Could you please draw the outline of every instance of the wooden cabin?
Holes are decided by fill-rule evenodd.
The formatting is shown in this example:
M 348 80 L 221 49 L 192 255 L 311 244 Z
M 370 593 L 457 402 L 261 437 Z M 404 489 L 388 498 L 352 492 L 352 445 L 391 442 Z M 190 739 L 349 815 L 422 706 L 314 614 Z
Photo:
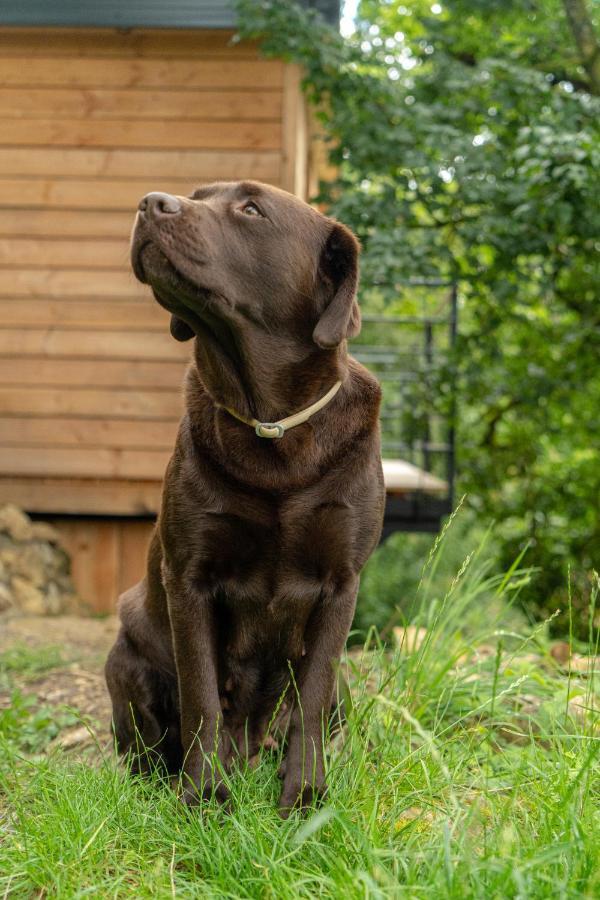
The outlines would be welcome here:
M 201 0 L 157 4 L 151 0 L 93 3 L 70 0 L 22 0 L 0 11 L 0 469 L 0 502 L 11 502 L 55 522 L 72 557 L 75 581 L 81 595 L 95 611 L 112 610 L 118 593 L 141 577 L 151 521 L 159 506 L 162 479 L 182 408 L 182 376 L 191 349 L 169 337 L 168 316 L 133 278 L 128 261 L 129 236 L 138 199 L 152 189 L 186 194 L 198 183 L 218 179 L 255 178 L 307 197 L 317 172 L 298 68 L 280 61 L 263 59 L 253 44 L 232 42 L 235 24 L 231 4 Z M 320 3 L 333 16 L 336 3 Z

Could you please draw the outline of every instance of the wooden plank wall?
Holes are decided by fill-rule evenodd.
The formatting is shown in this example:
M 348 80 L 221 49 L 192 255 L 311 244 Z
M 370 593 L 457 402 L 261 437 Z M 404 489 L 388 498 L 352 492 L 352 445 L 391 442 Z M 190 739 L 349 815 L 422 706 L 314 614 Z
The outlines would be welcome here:
M 254 45 L 231 43 L 231 34 L 223 31 L 118 31 L 85 29 L 0 29 L 0 436 L 0 502 L 12 501 L 35 513 L 121 516 L 154 513 L 159 506 L 161 482 L 181 410 L 181 383 L 190 345 L 177 344 L 168 334 L 168 317 L 134 279 L 128 261 L 129 236 L 138 199 L 152 189 L 187 194 L 196 184 L 217 179 L 256 178 L 305 195 L 307 165 L 306 126 L 297 68 L 260 58 Z M 149 524 L 113 521 L 57 522 L 74 557 L 77 586 L 95 609 L 109 609 L 118 591 L 138 577 Z
M 118 596 L 142 578 L 145 572 L 147 550 L 154 524 L 147 520 L 137 520 L 113 518 L 89 520 L 73 517 L 49 520 L 60 533 L 61 543 L 70 555 L 72 576 L 82 603 L 82 612 L 109 613 L 114 611 Z
M 36 512 L 136 514 L 155 510 L 162 476 L 181 408 L 180 383 L 190 347 L 173 342 L 168 333 L 168 318 L 131 275 L 128 259 L 129 235 L 138 198 L 155 188 L 183 194 L 204 181 L 250 177 L 304 192 L 306 152 L 297 70 L 279 62 L 261 59 L 252 45 L 231 44 L 228 32 L 1 29 L 0 35 L 0 314 L 0 500 L 10 499 Z

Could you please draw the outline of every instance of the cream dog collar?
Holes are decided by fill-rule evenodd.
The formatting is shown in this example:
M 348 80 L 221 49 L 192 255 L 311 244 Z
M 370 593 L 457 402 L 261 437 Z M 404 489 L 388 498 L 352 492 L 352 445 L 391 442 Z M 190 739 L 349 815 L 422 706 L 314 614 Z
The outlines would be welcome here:
M 228 413 L 240 421 L 254 428 L 256 435 L 262 438 L 274 439 L 283 437 L 286 431 L 296 426 L 304 423 L 313 415 L 329 403 L 337 393 L 343 382 L 337 381 L 333 386 L 322 398 L 303 410 L 276 422 L 261 422 L 253 418 L 246 418 L 231 408 L 222 406 Z

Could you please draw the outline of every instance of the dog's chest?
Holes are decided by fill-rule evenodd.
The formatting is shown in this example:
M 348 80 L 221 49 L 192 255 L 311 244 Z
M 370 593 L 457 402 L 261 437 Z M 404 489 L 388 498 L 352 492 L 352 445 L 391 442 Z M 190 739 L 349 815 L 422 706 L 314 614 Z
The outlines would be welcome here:
M 284 502 L 257 505 L 249 514 L 243 509 L 230 508 L 223 512 L 209 516 L 203 523 L 198 570 L 199 579 L 226 594 L 233 601 L 256 603 L 267 606 L 273 616 L 283 616 L 291 601 L 310 602 L 310 598 L 318 598 L 325 583 L 340 579 L 351 565 L 356 520 L 346 507 L 336 503 L 299 501 L 295 498 Z
M 285 502 L 257 503 L 250 509 L 239 506 L 206 517 L 199 532 L 202 542 L 196 549 L 198 585 L 209 586 L 218 600 L 222 632 L 227 646 L 227 654 L 242 659 L 256 653 L 258 648 L 285 658 L 297 658 L 301 655 L 304 632 L 311 613 L 322 596 L 324 587 L 339 579 L 348 566 L 352 536 L 345 510 L 336 504 L 314 503 L 294 498 Z

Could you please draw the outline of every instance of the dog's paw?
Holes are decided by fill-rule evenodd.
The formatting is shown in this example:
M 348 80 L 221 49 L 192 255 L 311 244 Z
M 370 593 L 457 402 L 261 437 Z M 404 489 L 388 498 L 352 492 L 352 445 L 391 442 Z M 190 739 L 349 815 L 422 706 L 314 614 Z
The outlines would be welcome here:
M 293 810 L 297 810 L 302 811 L 316 804 L 324 795 L 326 788 L 324 778 L 320 778 L 317 782 L 310 782 L 304 781 L 299 777 L 287 777 L 286 775 L 279 803 L 279 813 L 282 818 L 287 819 Z
M 226 804 L 230 798 L 230 792 L 222 781 L 214 781 L 210 779 L 205 779 L 200 787 L 188 778 L 181 788 L 179 795 L 181 802 L 188 807 L 195 807 L 204 801 L 208 801 L 214 798 L 221 804 Z

